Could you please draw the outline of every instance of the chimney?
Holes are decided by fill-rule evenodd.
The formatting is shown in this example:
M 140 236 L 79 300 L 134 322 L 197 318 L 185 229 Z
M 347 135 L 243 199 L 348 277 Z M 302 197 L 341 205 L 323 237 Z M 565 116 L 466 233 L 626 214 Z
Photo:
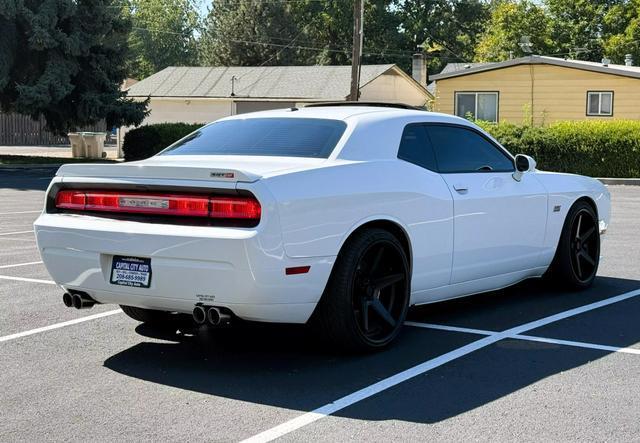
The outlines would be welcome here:
M 626 67 L 627 66 L 634 66 L 633 55 L 631 54 L 626 54 L 624 59 Z
M 413 79 L 417 81 L 421 85 L 426 88 L 427 84 L 427 69 L 424 54 L 422 53 L 414 53 L 412 59 L 412 75 Z

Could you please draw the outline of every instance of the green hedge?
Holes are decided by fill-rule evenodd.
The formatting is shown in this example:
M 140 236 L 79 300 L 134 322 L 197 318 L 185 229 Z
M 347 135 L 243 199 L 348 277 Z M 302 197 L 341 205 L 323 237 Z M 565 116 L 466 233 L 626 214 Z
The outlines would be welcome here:
M 523 153 L 532 156 L 536 161 L 540 169 L 581 174 L 596 177 L 640 177 L 640 121 L 620 121 L 572 121 L 560 122 L 547 126 L 540 127 L 522 126 L 505 123 L 495 124 L 484 122 L 476 122 L 495 137 L 513 154 Z
M 176 141 L 180 139 L 203 126 L 205 124 L 166 123 L 141 126 L 129 131 L 125 134 L 123 145 L 123 149 L 125 161 L 141 160 L 153 156 Z

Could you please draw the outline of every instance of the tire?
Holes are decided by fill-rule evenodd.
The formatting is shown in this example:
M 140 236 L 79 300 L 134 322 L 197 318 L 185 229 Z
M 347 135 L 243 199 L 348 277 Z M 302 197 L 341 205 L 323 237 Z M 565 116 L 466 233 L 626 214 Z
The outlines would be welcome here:
M 408 310 L 410 290 L 410 275 L 408 259 L 404 250 L 397 238 L 387 231 L 381 229 L 373 228 L 356 232 L 344 245 L 337 259 L 325 291 L 313 315 L 311 323 L 323 339 L 343 350 L 360 352 L 382 349 L 394 340 L 400 332 Z
M 135 307 L 130 306 L 120 305 L 121 308 L 126 315 L 135 320 L 141 322 L 149 324 L 160 325 L 165 323 L 169 318 L 169 313 L 164 311 L 154 310 Z
M 593 207 L 585 201 L 578 201 L 570 208 L 564 223 L 556 253 L 549 270 L 550 276 L 553 281 L 570 290 L 581 290 L 590 287 L 595 279 L 599 263 L 600 249 L 600 237 L 598 219 Z

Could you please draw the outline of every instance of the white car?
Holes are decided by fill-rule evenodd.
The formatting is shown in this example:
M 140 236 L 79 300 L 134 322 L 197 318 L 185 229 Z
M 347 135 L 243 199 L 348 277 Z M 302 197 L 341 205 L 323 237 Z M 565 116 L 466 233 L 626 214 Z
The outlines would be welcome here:
M 572 288 L 587 288 L 595 278 L 600 254 L 600 235 L 606 230 L 610 216 L 610 194 L 598 180 L 581 176 L 537 171 L 532 157 L 511 155 L 493 138 L 473 124 L 458 117 L 393 106 L 366 104 L 332 104 L 237 115 L 210 123 L 147 160 L 121 164 L 75 164 L 62 166 L 48 189 L 45 210 L 35 223 L 38 247 L 50 275 L 65 291 L 63 300 L 67 306 L 89 307 L 96 303 L 118 303 L 129 316 L 143 322 L 162 322 L 171 313 L 191 313 L 197 323 L 226 324 L 237 318 L 262 322 L 311 323 L 337 344 L 352 349 L 375 349 L 389 344 L 399 333 L 409 307 L 498 289 L 551 271 L 558 281 Z

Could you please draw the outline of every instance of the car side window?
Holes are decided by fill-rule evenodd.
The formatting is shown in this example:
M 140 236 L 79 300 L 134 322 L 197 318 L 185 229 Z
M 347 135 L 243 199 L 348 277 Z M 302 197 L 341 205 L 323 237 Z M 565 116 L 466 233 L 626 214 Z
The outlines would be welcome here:
M 444 125 L 427 125 L 425 127 L 434 150 L 440 173 L 494 172 L 514 172 L 513 160 L 504 152 L 480 134 L 470 129 L 458 126 Z
M 398 152 L 398 158 L 433 171 L 438 171 L 435 155 L 423 124 L 415 123 L 406 126 L 403 132 Z

